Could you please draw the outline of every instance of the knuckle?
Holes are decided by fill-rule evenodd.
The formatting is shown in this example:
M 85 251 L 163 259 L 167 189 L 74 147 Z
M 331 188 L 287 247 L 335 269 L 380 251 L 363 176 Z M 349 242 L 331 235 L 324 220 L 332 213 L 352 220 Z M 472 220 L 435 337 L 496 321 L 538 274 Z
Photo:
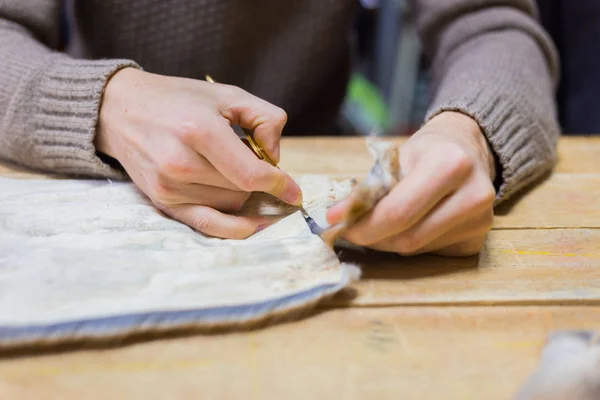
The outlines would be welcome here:
M 173 189 L 171 185 L 166 177 L 162 175 L 158 175 L 151 185 L 152 189 L 153 196 L 157 201 L 162 202 L 168 202 L 171 197 L 173 193 Z
M 225 84 L 221 84 L 220 87 L 221 90 L 223 95 L 233 100 L 234 99 L 238 99 L 243 96 L 247 93 L 246 91 L 236 86 L 232 85 Z
M 288 116 L 287 114 L 282 108 L 276 107 L 276 109 L 274 113 L 274 122 L 275 122 L 281 125 L 285 125 L 286 124 L 288 120 Z
M 492 209 L 493 203 L 495 199 L 496 193 L 491 184 L 486 184 L 485 186 L 477 189 L 471 196 L 469 203 L 470 209 L 483 210 L 488 209 Z
M 491 208 L 496 198 L 496 192 L 492 184 L 488 183 L 485 188 L 481 190 L 481 194 L 480 201 L 483 205 L 489 206 Z
M 422 240 L 413 234 L 409 233 L 405 233 L 398 237 L 395 244 L 396 251 L 401 254 L 408 255 L 417 253 L 423 246 Z
M 397 204 L 388 214 L 388 221 L 393 224 L 397 231 L 402 231 L 409 224 L 413 217 L 414 211 L 417 207 L 412 207 L 409 203 L 403 202 L 401 204 Z
M 205 126 L 195 119 L 185 119 L 175 127 L 173 131 L 174 135 L 178 138 L 184 143 L 192 143 L 196 142 L 201 144 L 206 142 L 209 138 L 209 130 L 207 130 Z
M 246 192 L 251 192 L 259 190 L 260 180 L 260 175 L 255 168 L 247 168 L 243 173 L 240 179 L 240 189 Z
M 237 226 L 235 226 L 230 233 L 230 237 L 235 240 L 240 240 L 245 239 L 251 235 L 249 232 L 241 227 Z
M 194 229 L 202 233 L 210 233 L 211 223 L 212 223 L 210 214 L 203 210 L 197 212 L 192 218 L 191 222 Z
M 168 215 L 170 214 L 170 210 L 169 206 L 156 199 L 152 199 L 152 202 L 155 207 L 160 211 Z
M 465 257 L 472 256 L 478 254 L 482 250 L 485 243 L 485 236 L 466 242 L 462 243 L 456 250 L 456 255 L 460 257 Z
M 370 238 L 357 232 L 349 232 L 344 235 L 350 242 L 362 247 L 366 247 L 370 246 L 374 244 L 373 240 L 369 239 Z
M 446 161 L 446 170 L 449 175 L 453 176 L 458 175 L 462 176 L 466 175 L 472 171 L 474 167 L 474 160 L 470 157 L 468 153 L 463 150 L 460 146 L 456 145 L 449 145 L 445 150 L 443 155 Z
M 481 235 L 469 240 L 457 243 L 443 249 L 435 251 L 432 253 L 448 257 L 468 257 L 473 256 L 481 252 L 485 246 L 486 239 L 486 235 Z
M 186 142 L 193 138 L 198 130 L 199 126 L 195 120 L 185 119 L 178 124 L 180 125 L 175 126 L 173 132 L 177 137 Z
M 163 158 L 159 163 L 159 169 L 161 173 L 168 177 L 177 177 L 181 175 L 188 174 L 192 171 L 193 168 L 190 162 L 184 159 L 181 155 L 175 154 L 167 154 Z
M 279 194 L 284 193 L 285 189 L 289 187 L 291 178 L 288 179 L 283 173 L 278 173 L 272 179 L 272 183 L 270 187 L 270 189 L 271 193 L 275 193 Z
M 494 220 L 494 215 L 492 210 L 488 210 L 490 211 L 486 212 L 482 220 L 481 225 L 481 233 L 484 235 L 492 229 Z

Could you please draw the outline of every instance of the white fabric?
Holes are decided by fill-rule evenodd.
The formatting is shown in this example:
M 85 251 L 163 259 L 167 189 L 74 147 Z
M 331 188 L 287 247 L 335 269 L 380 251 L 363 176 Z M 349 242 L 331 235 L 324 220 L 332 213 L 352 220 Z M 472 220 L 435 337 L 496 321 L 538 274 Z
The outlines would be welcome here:
M 334 254 L 317 236 L 311 234 L 300 213 L 293 213 L 269 228 L 245 240 L 237 241 L 207 238 L 184 225 L 163 216 L 129 183 L 114 183 L 105 181 L 21 180 L 0 178 L 0 326 L 27 326 L 152 311 L 181 310 L 244 304 L 265 301 L 300 292 L 324 284 L 335 284 L 347 279 L 347 272 Z M 347 195 L 351 187 L 351 182 L 336 183 L 322 176 L 307 176 L 296 178 L 304 193 L 305 207 L 322 226 L 326 208 Z M 265 196 L 257 196 L 243 212 L 248 213 L 279 214 L 284 207 Z

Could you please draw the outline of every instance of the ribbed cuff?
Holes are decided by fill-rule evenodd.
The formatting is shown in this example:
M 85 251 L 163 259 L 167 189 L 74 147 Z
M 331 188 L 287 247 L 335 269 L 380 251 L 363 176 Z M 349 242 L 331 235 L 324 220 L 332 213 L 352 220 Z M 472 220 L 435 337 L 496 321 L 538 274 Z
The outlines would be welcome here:
M 487 139 L 499 162 L 501 169 L 496 171 L 497 176 L 501 173 L 497 188 L 496 205 L 505 200 L 526 186 L 538 179 L 551 169 L 556 162 L 555 147 L 555 139 L 560 132 L 548 132 L 543 128 L 541 123 L 525 109 L 516 109 L 515 104 L 523 105 L 527 103 L 515 98 L 510 101 L 504 93 L 494 90 L 488 85 L 481 85 L 473 84 L 461 91 L 461 95 L 452 99 L 436 99 L 427 114 L 426 121 L 445 111 L 456 111 L 468 115 L 477 122 Z
M 40 157 L 45 169 L 60 173 L 85 177 L 121 179 L 125 177 L 124 173 L 104 162 L 98 157 L 93 143 L 104 89 L 111 76 L 121 69 L 128 67 L 140 68 L 135 62 L 128 60 L 84 60 L 72 59 L 62 55 L 52 55 L 45 71 L 37 87 L 36 106 L 33 117 L 34 127 L 33 137 L 36 156 Z

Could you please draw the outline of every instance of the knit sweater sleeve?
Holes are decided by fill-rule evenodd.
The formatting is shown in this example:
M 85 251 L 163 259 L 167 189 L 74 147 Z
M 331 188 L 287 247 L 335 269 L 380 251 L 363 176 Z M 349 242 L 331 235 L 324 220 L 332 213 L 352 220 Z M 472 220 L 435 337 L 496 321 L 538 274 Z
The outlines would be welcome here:
M 125 67 L 137 67 L 135 62 L 128 60 L 90 60 L 74 59 L 51 49 L 57 44 L 60 0 L 2 0 L 0 4 L 0 158 L 25 166 L 44 171 L 93 177 L 121 178 L 123 174 L 102 161 L 97 155 L 93 144 L 103 90 L 109 78 L 118 70 Z
M 557 54 L 550 39 L 538 23 L 536 6 L 529 0 L 498 0 L 492 1 L 470 0 L 413 0 L 412 5 L 424 49 L 432 58 L 432 74 L 433 98 L 426 119 L 430 119 L 444 111 L 458 111 L 468 115 L 478 122 L 499 162 L 496 204 L 509 197 L 553 168 L 556 157 L 556 142 L 560 132 L 556 115 L 554 95 L 559 69 Z

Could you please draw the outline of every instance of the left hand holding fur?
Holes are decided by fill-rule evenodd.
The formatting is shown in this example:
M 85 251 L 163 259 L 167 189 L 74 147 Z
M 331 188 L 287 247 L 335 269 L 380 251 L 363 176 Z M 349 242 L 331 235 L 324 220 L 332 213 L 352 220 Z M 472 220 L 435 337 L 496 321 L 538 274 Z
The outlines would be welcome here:
M 478 253 L 483 246 L 487 232 L 491 229 L 493 220 L 493 204 L 495 197 L 493 182 L 495 175 L 493 155 L 477 123 L 465 114 L 454 112 L 444 112 L 433 118 L 400 148 L 400 164 L 402 179 L 390 193 L 379 202 L 371 212 L 361 219 L 343 235 L 346 239 L 356 244 L 384 251 L 396 252 L 405 255 L 429 253 L 451 256 L 468 256 Z M 327 218 L 330 223 L 338 222 L 347 206 L 347 202 L 341 202 L 328 211 Z

